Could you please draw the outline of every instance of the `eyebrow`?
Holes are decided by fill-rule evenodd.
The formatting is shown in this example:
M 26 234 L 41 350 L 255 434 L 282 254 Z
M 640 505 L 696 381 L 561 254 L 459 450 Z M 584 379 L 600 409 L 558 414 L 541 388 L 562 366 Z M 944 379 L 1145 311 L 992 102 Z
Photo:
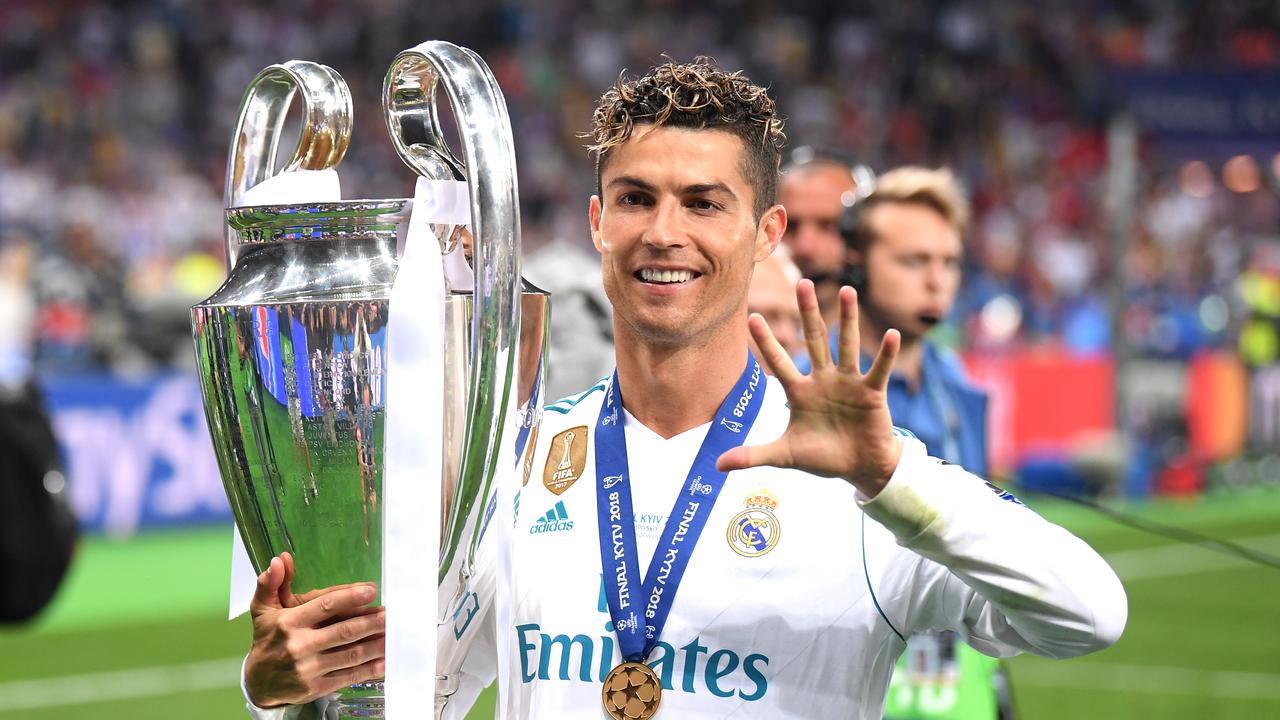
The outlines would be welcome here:
M 724 183 L 714 182 L 716 183 L 696 183 L 682 187 L 680 193 L 684 195 L 701 194 L 715 192 L 721 192 L 736 200 L 738 196 Z M 655 185 L 637 177 L 628 175 L 621 175 L 611 180 L 606 187 L 610 188 L 621 185 L 656 194 L 659 190 Z
M 686 194 L 701 194 L 715 192 L 721 192 L 736 200 L 737 196 L 726 184 L 718 183 L 703 183 L 686 186 L 682 191 Z
M 606 186 L 611 188 L 618 185 L 623 185 L 632 187 L 649 192 L 656 192 L 657 187 L 637 177 L 626 175 L 621 175 L 610 181 Z

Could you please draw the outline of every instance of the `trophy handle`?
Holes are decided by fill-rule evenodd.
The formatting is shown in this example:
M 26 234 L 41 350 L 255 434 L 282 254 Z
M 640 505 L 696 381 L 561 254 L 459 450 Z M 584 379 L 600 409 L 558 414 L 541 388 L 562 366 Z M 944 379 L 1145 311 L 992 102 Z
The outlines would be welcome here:
M 471 575 L 482 523 L 477 522 L 491 493 L 512 394 L 520 323 L 520 231 L 515 160 L 511 126 L 505 100 L 490 69 L 474 52 L 444 41 L 428 41 L 397 55 L 383 82 L 385 115 L 392 140 L 403 161 L 419 175 L 437 180 L 468 179 L 473 236 L 474 309 L 472 315 L 472 366 L 462 458 L 457 487 L 444 521 L 439 578 L 442 599 L 463 587 L 460 580 Z M 437 85 L 443 85 L 457 117 L 464 163 L 452 154 L 443 138 L 434 101 Z
M 330 67 L 309 61 L 291 60 L 264 68 L 249 84 L 242 102 L 228 157 L 224 202 L 226 209 L 238 206 L 244 193 L 254 186 L 274 175 L 279 143 L 289 106 L 296 92 L 301 91 L 303 122 L 296 147 L 291 158 L 279 172 L 328 169 L 337 165 L 344 156 L 350 140 L 353 111 L 351 94 L 343 78 Z M 236 234 L 228 228 L 226 241 L 227 263 L 233 265 L 236 258 Z

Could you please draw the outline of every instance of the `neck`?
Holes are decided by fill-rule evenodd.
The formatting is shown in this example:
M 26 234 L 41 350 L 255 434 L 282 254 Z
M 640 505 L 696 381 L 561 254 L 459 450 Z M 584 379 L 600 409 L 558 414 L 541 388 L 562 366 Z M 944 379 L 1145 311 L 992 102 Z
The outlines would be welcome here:
M 900 348 L 894 364 L 893 373 L 903 378 L 912 389 L 919 388 L 923 363 L 924 343 L 922 337 L 902 334 Z M 877 321 L 865 306 L 860 306 L 859 319 L 859 329 L 862 352 L 873 359 L 879 349 L 882 339 L 889 328 Z
M 747 359 L 747 322 L 743 316 L 711 337 L 685 343 L 660 344 L 638 337 L 623 321 L 615 319 L 615 350 L 619 382 L 626 410 L 642 424 L 665 439 L 713 420 L 716 412 L 741 375 Z

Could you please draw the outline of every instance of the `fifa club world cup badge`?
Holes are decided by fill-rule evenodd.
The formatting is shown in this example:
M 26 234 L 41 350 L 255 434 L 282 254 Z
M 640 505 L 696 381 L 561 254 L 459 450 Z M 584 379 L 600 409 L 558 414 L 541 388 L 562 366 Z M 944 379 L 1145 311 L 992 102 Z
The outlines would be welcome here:
M 585 467 L 587 451 L 587 426 L 581 425 L 564 431 L 556 435 L 550 442 L 544 472 L 543 483 L 549 491 L 556 495 L 560 495 L 577 481 L 581 476 Z
M 727 529 L 727 539 L 730 546 L 736 553 L 745 557 L 754 557 L 766 554 L 776 546 L 780 538 L 780 525 L 775 512 L 779 502 L 778 498 L 767 490 L 761 489 L 747 496 L 744 500 L 745 509 L 732 518 Z

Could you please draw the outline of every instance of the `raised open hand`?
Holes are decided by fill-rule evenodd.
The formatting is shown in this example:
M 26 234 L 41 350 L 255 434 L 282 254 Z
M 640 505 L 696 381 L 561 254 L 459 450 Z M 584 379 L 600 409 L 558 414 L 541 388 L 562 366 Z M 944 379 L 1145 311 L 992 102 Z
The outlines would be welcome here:
M 859 369 L 860 346 L 856 292 L 847 286 L 839 290 L 840 310 L 839 364 L 832 360 L 826 324 L 822 319 L 812 282 L 803 279 L 796 287 L 805 336 L 812 363 L 810 375 L 801 374 L 760 315 L 751 315 L 748 326 L 763 356 L 762 360 L 783 385 L 791 411 L 787 429 L 777 440 L 764 445 L 736 447 L 720 456 L 717 467 L 725 471 L 766 465 L 797 469 L 817 475 L 843 478 L 872 498 L 888 483 L 902 452 L 901 441 L 894 434 L 885 391 L 901 341 L 896 329 L 886 332 L 871 368 L 865 375 Z

